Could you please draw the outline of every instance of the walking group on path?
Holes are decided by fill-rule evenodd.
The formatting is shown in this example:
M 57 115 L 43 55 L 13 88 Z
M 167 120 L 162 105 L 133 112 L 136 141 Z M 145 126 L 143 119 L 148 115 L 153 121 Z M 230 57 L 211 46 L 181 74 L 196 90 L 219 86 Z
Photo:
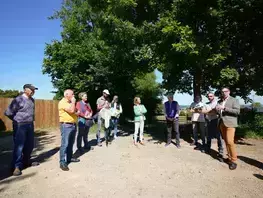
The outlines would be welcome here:
M 64 98 L 60 100 L 58 105 L 61 136 L 60 159 L 60 167 L 64 172 L 69 170 L 68 164 L 72 162 L 79 162 L 80 160 L 73 157 L 73 146 L 75 142 L 75 137 L 77 132 L 77 144 L 78 152 L 83 153 L 84 149 L 91 150 L 95 149 L 88 144 L 88 135 L 90 127 L 97 122 L 98 128 L 96 136 L 97 138 L 97 146 L 102 147 L 101 131 L 104 127 L 104 133 L 106 145 L 108 145 L 111 135 L 111 131 L 114 131 L 113 139 L 117 139 L 118 125 L 119 118 L 123 111 L 121 104 L 118 99 L 118 96 L 114 96 L 112 101 L 109 100 L 110 93 L 106 88 L 103 92 L 103 95 L 97 99 L 97 112 L 94 114 L 88 101 L 87 93 L 83 92 L 79 94 L 80 101 L 76 102 L 73 90 L 68 89 L 64 91 Z M 192 113 L 193 139 L 191 145 L 196 146 L 195 149 L 203 152 L 210 153 L 211 149 L 211 140 L 217 137 L 219 153 L 218 156 L 219 161 L 223 162 L 223 147 L 222 136 L 225 141 L 228 159 L 229 169 L 234 170 L 237 166 L 236 162 L 237 158 L 234 141 L 235 129 L 237 126 L 237 118 L 240 112 L 240 106 L 238 100 L 230 96 L 230 91 L 227 87 L 222 89 L 222 98 L 217 102 L 213 93 L 208 94 L 209 103 L 203 105 L 201 96 L 196 96 L 193 103 L 189 106 Z M 31 84 L 23 85 L 24 93 L 15 98 L 11 103 L 5 113 L 13 122 L 13 139 L 14 143 L 12 169 L 14 177 L 22 174 L 22 169 L 31 166 L 37 166 L 38 162 L 31 162 L 30 160 L 34 145 L 34 117 L 35 105 L 33 96 L 37 88 Z M 180 140 L 179 123 L 180 107 L 177 101 L 174 101 L 172 92 L 167 95 L 168 101 L 164 103 L 164 109 L 167 125 L 167 138 L 166 147 L 170 145 L 172 141 L 172 131 L 174 130 L 176 134 L 176 147 L 181 149 Z M 136 147 L 138 143 L 145 145 L 143 141 L 144 123 L 146 119 L 147 110 L 139 97 L 135 97 L 133 109 L 134 111 L 134 129 L 133 142 Z M 198 144 L 198 131 L 200 131 L 202 144 Z M 205 127 L 207 127 L 208 134 L 205 133 Z M 82 140 L 85 144 L 82 148 Z

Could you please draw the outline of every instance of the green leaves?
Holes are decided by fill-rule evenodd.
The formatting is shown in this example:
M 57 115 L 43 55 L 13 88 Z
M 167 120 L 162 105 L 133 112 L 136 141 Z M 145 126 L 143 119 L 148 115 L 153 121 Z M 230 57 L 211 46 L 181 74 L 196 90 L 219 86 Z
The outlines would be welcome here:
M 52 19 L 60 19 L 63 29 L 62 34 L 62 41 L 54 41 L 46 46 L 43 64 L 43 72 L 49 74 L 55 87 L 61 90 L 71 87 L 78 91 L 86 90 L 96 95 L 106 87 L 130 101 L 137 94 L 147 93 L 159 87 L 152 87 L 153 83 L 147 84 L 155 78 L 149 74 L 156 68 L 162 72 L 164 80 L 162 87 L 168 90 L 198 94 L 204 93 L 214 88 L 218 89 L 222 86 L 228 86 L 233 89 L 235 94 L 245 98 L 253 88 L 259 94 L 263 94 L 261 75 L 263 71 L 262 67 L 263 37 L 262 31 L 263 27 L 261 21 L 262 13 L 259 8 L 263 6 L 263 1 L 255 1 L 219 0 L 215 1 L 177 0 L 172 1 L 168 0 L 159 1 L 155 0 L 67 0 L 62 6 L 61 10 L 55 13 Z
M 14 98 L 16 97 L 21 93 L 17 90 L 4 90 L 0 89 L 0 97 L 7 98 Z
M 222 87 L 225 86 L 232 86 L 236 84 L 238 82 L 239 78 L 239 74 L 236 70 L 236 69 L 231 68 L 227 67 L 227 68 L 222 69 L 220 73 L 220 78 L 218 82 L 218 85 Z

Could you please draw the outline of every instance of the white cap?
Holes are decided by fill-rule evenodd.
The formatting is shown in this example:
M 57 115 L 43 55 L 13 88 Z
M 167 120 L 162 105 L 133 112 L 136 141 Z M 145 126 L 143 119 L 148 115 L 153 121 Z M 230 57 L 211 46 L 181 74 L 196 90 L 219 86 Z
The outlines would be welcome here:
M 106 89 L 102 91 L 104 92 L 102 93 L 108 94 L 106 95 L 110 95 L 109 91 Z

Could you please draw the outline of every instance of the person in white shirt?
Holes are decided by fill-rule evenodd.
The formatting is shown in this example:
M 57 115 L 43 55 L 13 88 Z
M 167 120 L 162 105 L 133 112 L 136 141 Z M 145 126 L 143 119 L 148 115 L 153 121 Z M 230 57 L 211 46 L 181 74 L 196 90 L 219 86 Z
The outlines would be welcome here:
M 113 123 L 114 129 L 114 139 L 117 139 L 118 125 L 120 114 L 122 114 L 123 111 L 122 106 L 118 99 L 118 97 L 116 94 L 113 98 L 113 99 L 111 103 L 111 107 L 112 113 L 111 122 Z
M 207 96 L 209 101 L 206 105 L 202 112 L 206 114 L 207 128 L 207 133 L 208 131 L 207 138 L 207 144 L 206 153 L 210 154 L 211 152 L 211 141 L 213 138 L 217 138 L 218 147 L 218 151 L 219 153 L 218 158 L 220 162 L 223 162 L 223 148 L 222 137 L 220 131 L 218 127 L 218 116 L 219 118 L 216 108 L 217 104 L 218 104 L 214 94 L 209 92 Z
M 195 149 L 196 150 L 200 149 L 203 152 L 205 152 L 205 120 L 204 113 L 201 112 L 203 105 L 201 96 L 197 96 L 194 98 L 194 102 L 190 105 L 190 112 L 192 112 L 192 118 L 191 118 L 193 130 L 193 136 L 194 140 L 191 144 L 191 146 L 196 146 Z M 198 143 L 198 130 L 200 131 L 202 143 L 201 148 L 200 145 Z
M 102 121 L 101 117 L 99 113 L 103 108 L 110 109 L 109 95 L 110 95 L 109 91 L 106 89 L 104 90 L 103 91 L 103 95 L 99 98 L 97 100 L 97 111 L 98 113 L 93 117 L 96 118 L 97 116 L 98 124 L 98 129 L 96 137 L 97 137 L 97 145 L 101 147 L 102 146 L 101 141 L 100 134 L 102 126 Z M 104 130 L 105 134 L 105 138 L 106 137 L 106 133 Z

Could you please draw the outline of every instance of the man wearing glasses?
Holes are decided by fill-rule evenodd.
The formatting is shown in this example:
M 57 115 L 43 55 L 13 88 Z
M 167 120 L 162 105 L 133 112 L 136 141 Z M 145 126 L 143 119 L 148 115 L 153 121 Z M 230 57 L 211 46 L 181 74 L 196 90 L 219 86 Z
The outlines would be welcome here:
M 218 153 L 219 151 L 218 160 L 221 162 L 223 162 L 223 152 L 222 137 L 220 132 L 218 128 L 218 115 L 216 110 L 217 102 L 213 93 L 208 93 L 208 98 L 209 102 L 206 105 L 206 107 L 204 111 L 202 112 L 206 114 L 207 128 L 207 133 L 208 131 L 207 138 L 207 144 L 206 153 L 210 154 L 211 152 L 211 141 L 214 137 L 215 138 L 217 139 L 218 147 Z
M 237 155 L 235 146 L 234 141 L 235 132 L 236 128 L 238 125 L 237 119 L 240 112 L 240 105 L 238 100 L 230 96 L 230 92 L 229 88 L 223 88 L 221 92 L 222 93 L 222 97 L 217 106 L 216 107 L 217 111 L 220 113 L 220 117 L 219 124 L 222 135 L 226 145 L 228 155 L 229 169 L 234 171 L 237 167 L 236 160 L 237 162 Z

